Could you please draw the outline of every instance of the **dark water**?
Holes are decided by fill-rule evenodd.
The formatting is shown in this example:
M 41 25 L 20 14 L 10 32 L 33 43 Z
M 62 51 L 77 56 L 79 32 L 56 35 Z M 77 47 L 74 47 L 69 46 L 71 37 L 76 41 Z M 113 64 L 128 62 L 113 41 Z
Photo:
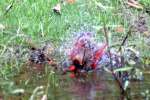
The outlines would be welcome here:
M 19 75 L 15 76 L 12 80 L 17 88 L 22 88 L 26 91 L 22 94 L 9 94 L 2 92 L 0 98 L 3 98 L 5 100 L 28 100 L 31 96 L 33 92 L 34 89 L 38 86 L 44 86 L 44 91 L 47 89 L 48 100 L 121 100 L 121 96 L 120 90 L 118 87 L 118 86 L 112 76 L 112 75 L 105 72 L 96 72 L 98 73 L 93 72 L 89 73 L 86 78 L 76 78 L 72 79 L 67 75 L 62 75 L 58 73 L 49 74 L 49 72 L 45 70 L 43 70 L 39 75 L 37 71 L 35 71 L 27 70 L 26 68 L 22 70 Z M 131 81 L 130 85 L 131 91 L 131 100 L 147 100 L 140 94 L 143 92 L 145 92 L 145 90 L 150 90 L 150 81 L 149 77 L 150 73 L 149 70 L 146 70 L 144 76 L 144 81 Z M 43 96 L 38 96 L 33 100 L 41 100 L 41 97 Z

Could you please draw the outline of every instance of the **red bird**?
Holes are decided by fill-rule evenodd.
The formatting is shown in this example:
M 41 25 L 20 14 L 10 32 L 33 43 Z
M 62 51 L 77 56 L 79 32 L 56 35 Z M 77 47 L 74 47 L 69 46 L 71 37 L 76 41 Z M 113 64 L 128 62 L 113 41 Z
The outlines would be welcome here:
M 84 36 L 84 35 L 78 39 L 73 48 L 71 52 L 70 53 L 69 57 L 71 62 L 72 62 L 68 69 L 71 73 L 72 73 L 70 77 L 72 77 L 76 75 L 77 74 L 81 73 L 80 72 L 92 70 L 96 69 L 96 68 L 98 65 L 98 63 L 102 56 L 104 55 L 106 47 L 107 47 L 107 44 L 106 43 L 101 46 L 102 47 L 97 48 L 97 45 L 91 43 L 90 38 L 89 36 Z M 73 75 L 74 73 L 75 75 Z

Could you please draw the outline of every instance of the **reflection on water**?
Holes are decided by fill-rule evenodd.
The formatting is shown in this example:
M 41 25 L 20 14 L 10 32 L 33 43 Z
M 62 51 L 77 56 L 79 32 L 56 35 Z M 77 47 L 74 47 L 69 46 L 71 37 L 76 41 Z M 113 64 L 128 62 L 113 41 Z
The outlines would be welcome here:
M 72 95 L 73 100 L 75 99 L 76 100 L 108 100 L 109 97 L 112 100 L 114 96 L 115 97 L 118 98 L 118 94 L 114 94 L 114 93 L 119 91 L 116 85 L 114 84 L 112 79 L 110 77 L 112 76 L 107 75 L 106 77 L 105 73 L 89 73 L 91 74 L 87 76 L 89 77 L 85 79 L 75 79 L 71 81 L 67 88 L 65 92 L 68 92 L 68 95 Z
M 121 98 L 120 91 L 116 83 L 111 74 L 104 72 L 90 72 L 86 78 L 84 78 L 84 77 L 76 79 L 71 79 L 66 75 L 59 75 L 59 73 L 55 73 L 56 77 L 54 77 L 54 78 L 59 85 L 60 86 L 53 86 L 52 82 L 54 81 L 50 80 L 49 86 L 50 85 L 48 92 L 48 100 L 122 100 Z M 37 78 L 35 77 L 41 74 L 36 74 L 36 72 L 31 72 L 28 70 L 24 69 L 19 75 L 15 77 L 16 78 L 11 81 L 14 81 L 17 87 L 25 89 L 25 93 L 20 95 L 8 95 L 7 93 L 7 100 L 28 100 L 32 94 L 33 90 L 38 86 L 47 86 L 48 82 L 48 77 L 44 71 L 43 73 L 44 75 L 40 77 Z M 150 90 L 150 84 L 149 77 L 149 73 L 146 73 L 144 76 L 144 81 L 131 81 L 130 88 L 131 86 L 131 100 L 146 100 L 141 94 L 141 92 L 145 92 L 145 90 Z M 26 82 L 28 81 L 27 85 L 25 85 L 25 81 Z M 1 95 L 1 90 L 0 93 L 0 98 L 2 98 Z M 42 99 L 37 99 L 40 100 Z
M 118 90 L 115 84 L 108 85 L 110 84 L 105 80 L 108 80 L 104 78 L 108 76 L 103 76 L 99 73 L 92 73 L 89 78 L 83 81 L 79 80 L 74 80 L 73 86 L 69 88 L 71 89 L 70 90 L 73 94 L 76 99 L 77 100 L 97 100 L 95 99 L 100 100 L 108 100 L 109 96 L 108 98 L 109 94 L 111 94 L 114 90 L 114 92 L 116 91 L 117 92 Z M 110 83 L 112 83 L 112 80 L 110 80 Z M 112 95 L 114 95 L 113 93 Z
M 87 80 L 83 81 L 85 80 L 74 80 L 74 84 L 73 82 L 71 89 L 69 90 L 77 97 L 81 99 L 94 100 L 94 99 L 97 95 L 97 93 L 98 91 L 103 93 L 103 95 L 106 91 L 108 92 L 107 84 L 103 81 L 102 80 L 98 80 L 98 79 L 99 78 L 95 79 L 95 76 L 94 79 Z
M 65 87 L 65 91 L 64 91 L 66 95 L 70 95 L 71 100 L 126 100 L 122 98 L 123 96 L 122 94 L 121 96 L 120 90 L 115 81 L 112 77 L 111 74 L 106 73 L 102 72 L 97 72 L 99 73 L 90 73 L 92 74 L 88 75 L 88 78 L 84 79 L 75 79 L 68 83 L 69 84 Z M 143 96 L 142 97 L 141 92 L 146 90 L 150 90 L 150 83 L 148 79 L 148 75 L 146 73 L 145 77 L 145 81 L 131 81 L 130 87 L 131 89 L 131 100 L 145 100 Z

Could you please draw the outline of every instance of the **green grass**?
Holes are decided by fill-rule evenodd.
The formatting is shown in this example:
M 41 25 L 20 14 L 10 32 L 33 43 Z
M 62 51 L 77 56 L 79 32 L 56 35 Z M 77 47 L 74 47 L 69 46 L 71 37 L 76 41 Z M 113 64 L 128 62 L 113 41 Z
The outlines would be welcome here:
M 52 9 L 57 2 L 58 1 L 52 0 L 43 1 L 45 0 L 38 1 L 30 0 L 31 1 L 25 0 L 19 1 L 15 1 L 12 8 L 6 15 L 2 15 L 5 13 L 5 9 L 10 3 L 11 5 L 11 1 L 9 1 L 1 0 L 1 10 L 1 23 L 6 26 L 6 30 L 9 30 L 15 34 L 19 27 L 20 29 L 20 33 L 22 33 L 26 35 L 28 35 L 35 40 L 39 39 L 44 37 L 44 39 L 51 39 L 55 41 L 59 41 L 60 38 L 64 38 L 67 34 L 69 29 L 77 31 L 85 24 L 91 27 L 95 25 L 102 25 L 104 19 L 106 20 L 108 24 L 118 24 L 119 22 L 119 16 L 111 16 L 113 15 L 112 11 L 108 8 L 106 12 L 106 13 L 101 11 L 95 4 L 94 1 L 89 1 L 91 0 L 86 1 L 82 0 L 74 4 L 70 5 L 69 4 L 64 6 L 62 4 L 62 11 L 61 16 L 56 14 L 52 11 Z M 112 6 L 111 2 L 106 2 L 107 6 Z M 41 26 L 43 29 L 43 35 L 42 33 Z

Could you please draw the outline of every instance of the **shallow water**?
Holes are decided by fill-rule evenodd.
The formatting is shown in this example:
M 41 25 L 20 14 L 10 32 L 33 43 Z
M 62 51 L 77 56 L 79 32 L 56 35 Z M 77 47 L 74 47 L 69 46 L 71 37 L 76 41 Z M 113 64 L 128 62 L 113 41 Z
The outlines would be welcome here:
M 50 73 L 46 71 L 45 70 L 38 74 L 37 71 L 32 71 L 26 68 L 24 68 L 20 73 L 19 75 L 15 76 L 12 80 L 17 88 L 22 88 L 26 91 L 22 94 L 9 94 L 2 92 L 0 98 L 4 98 L 4 100 L 28 100 L 31 96 L 33 92 L 34 89 L 38 86 L 44 86 L 44 91 L 45 91 L 47 87 L 48 85 L 48 87 L 47 91 L 49 100 L 121 100 L 122 94 L 121 96 L 120 90 L 117 85 L 111 74 L 110 74 L 103 72 L 96 72 L 98 73 L 93 72 L 89 73 L 86 78 L 70 79 L 68 75 L 61 75 L 57 72 L 52 75 L 48 74 Z M 145 90 L 149 90 L 150 92 L 150 80 L 149 78 L 150 72 L 149 68 L 146 72 L 145 70 L 144 79 L 144 81 L 131 81 L 131 86 L 130 84 L 131 90 L 131 100 L 145 100 L 143 96 L 142 97 L 141 92 L 145 92 Z M 41 100 L 41 97 L 43 96 L 36 96 L 34 100 Z

